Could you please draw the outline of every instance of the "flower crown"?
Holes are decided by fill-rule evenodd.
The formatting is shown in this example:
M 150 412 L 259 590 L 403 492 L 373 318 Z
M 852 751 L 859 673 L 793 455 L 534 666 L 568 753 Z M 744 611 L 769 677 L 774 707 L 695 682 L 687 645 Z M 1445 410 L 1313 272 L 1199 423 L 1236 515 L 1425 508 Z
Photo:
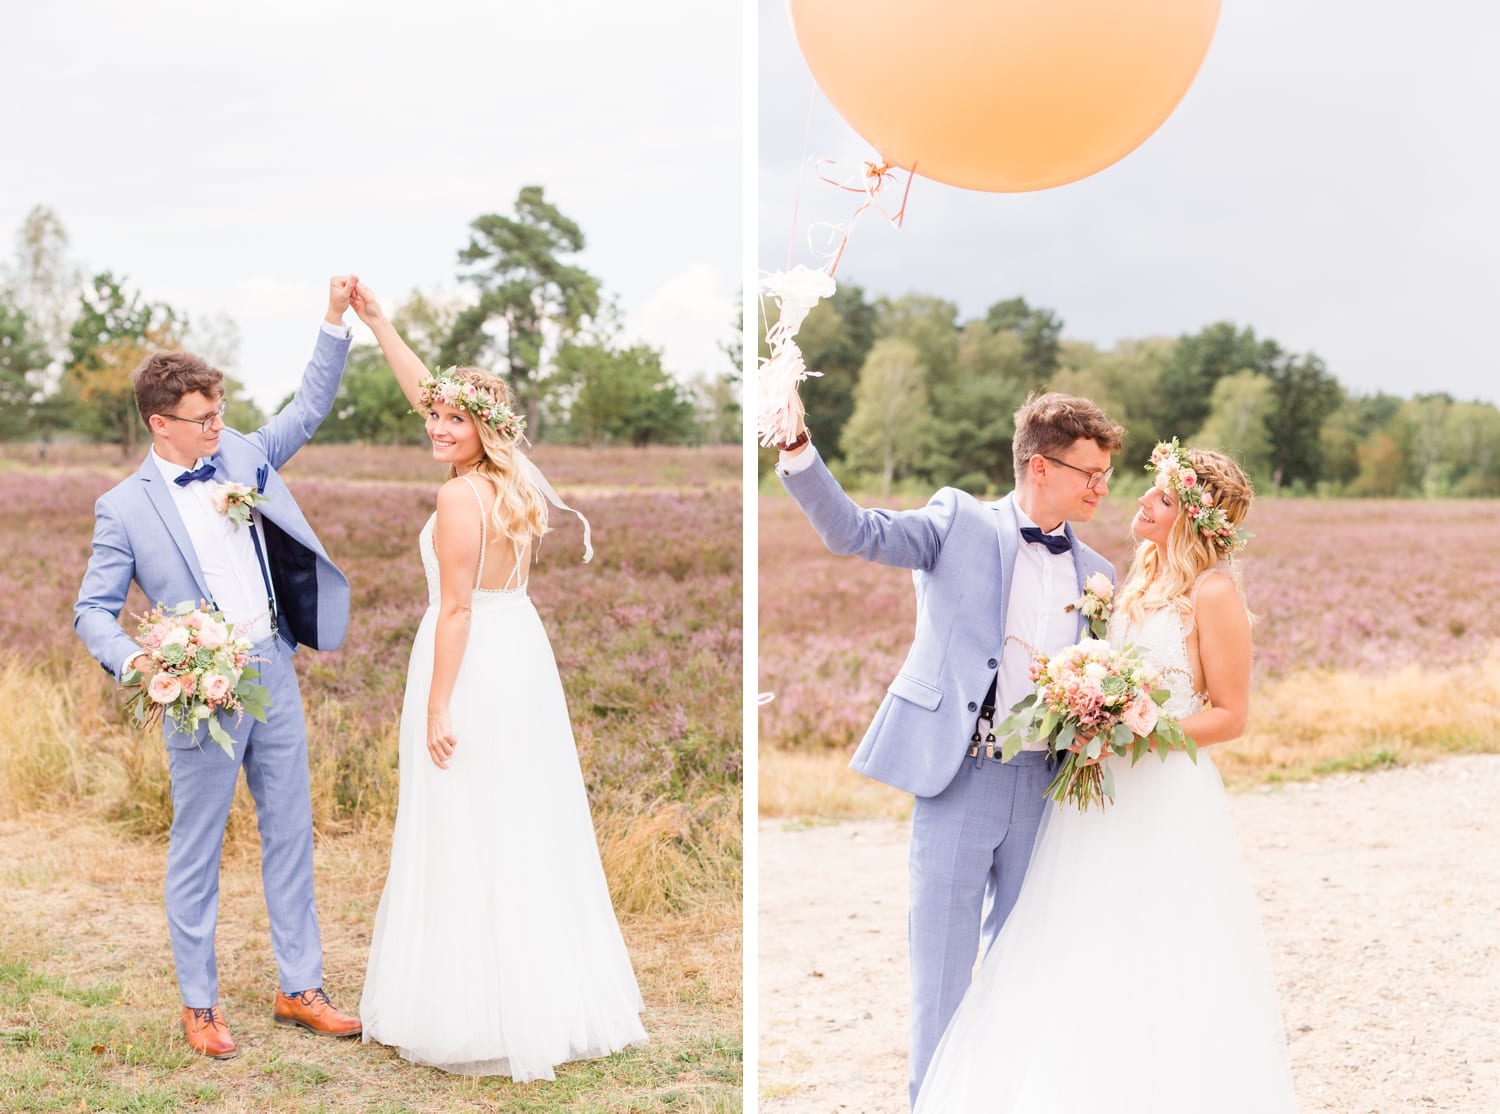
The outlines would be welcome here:
M 458 380 L 453 374 L 456 368 L 450 367 L 417 382 L 421 411 L 430 411 L 437 401 L 453 408 L 466 410 L 508 440 L 519 440 L 525 428 L 525 418 L 516 414 L 510 407 L 482 391 L 475 384 Z
M 1252 535 L 1232 525 L 1222 508 L 1214 505 L 1214 494 L 1202 487 L 1186 453 L 1175 436 L 1170 442 L 1158 442 L 1145 469 L 1155 473 L 1155 488 L 1171 490 L 1177 497 L 1189 519 L 1201 535 L 1210 541 L 1220 557 L 1229 558 L 1242 549 Z

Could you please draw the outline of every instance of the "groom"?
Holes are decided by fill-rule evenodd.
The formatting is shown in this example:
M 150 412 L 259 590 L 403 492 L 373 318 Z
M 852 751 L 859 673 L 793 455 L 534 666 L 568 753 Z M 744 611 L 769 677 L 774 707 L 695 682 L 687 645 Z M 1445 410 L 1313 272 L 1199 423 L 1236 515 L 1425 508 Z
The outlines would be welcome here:
M 224 426 L 223 373 L 184 351 L 162 351 L 150 356 L 133 373 L 136 402 L 153 444 L 139 470 L 97 500 L 93 548 L 75 608 L 74 628 L 105 670 L 118 679 L 150 662 L 118 621 L 133 579 L 152 605 L 210 601 L 253 644 L 261 681 L 272 699 L 266 722 L 222 723 L 234 740 L 233 758 L 208 739 L 205 726 L 189 737 L 163 722 L 174 804 L 164 888 L 167 918 L 182 1001 L 182 1021 L 189 1046 L 208 1057 L 227 1060 L 237 1052 L 220 1004 L 214 946 L 220 857 L 227 816 L 241 767 L 255 802 L 262 846 L 262 877 L 279 977 L 273 1020 L 331 1036 L 357 1036 L 361 1022 L 336 1010 L 323 991 L 322 952 L 313 887 L 313 843 L 306 730 L 292 654 L 299 642 L 315 649 L 334 649 L 342 642 L 348 621 L 349 583 L 329 559 L 276 470 L 309 440 L 331 409 L 348 353 L 351 332 L 342 320 L 357 278 L 344 275 L 331 280 L 328 308 L 311 360 L 293 400 L 263 427 L 247 436 Z M 232 481 L 255 487 L 266 496 L 244 528 L 214 506 L 215 485 Z
M 991 724 L 1032 690 L 1028 666 L 1034 652 L 1053 653 L 1080 639 L 1083 616 L 1065 611 L 1092 572 L 1114 577 L 1113 565 L 1076 540 L 1068 523 L 1089 521 L 1108 490 L 1111 454 L 1121 448 L 1123 431 L 1089 400 L 1054 393 L 1031 397 L 1016 413 L 1012 447 L 1017 486 L 1012 494 L 988 504 L 953 488 L 942 488 L 922 509 L 899 512 L 861 509 L 843 492 L 802 430 L 781 451 L 778 468 L 784 484 L 832 552 L 914 570 L 918 620 L 914 642 L 851 763 L 853 769 L 915 795 L 910 852 L 909 950 L 913 978 L 909 1089 L 913 1104 L 940 1038 L 965 993 L 982 942 L 988 949 L 1015 903 L 1041 817 L 1049 772 L 1044 749 L 1025 750 L 1003 765 L 988 737 Z M 997 1034 L 997 1057 L 1003 1057 L 1003 1034 Z

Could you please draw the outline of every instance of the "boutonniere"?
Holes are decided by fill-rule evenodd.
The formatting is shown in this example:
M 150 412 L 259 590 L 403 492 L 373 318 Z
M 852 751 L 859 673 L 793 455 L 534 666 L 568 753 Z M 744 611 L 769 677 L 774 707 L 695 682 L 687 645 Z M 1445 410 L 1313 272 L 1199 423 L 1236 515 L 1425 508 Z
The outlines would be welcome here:
M 1084 583 L 1082 597 L 1066 607 L 1065 611 L 1078 611 L 1087 619 L 1090 636 L 1099 639 L 1107 638 L 1108 625 L 1112 612 L 1114 587 L 1105 574 L 1096 572 L 1087 577 Z
M 238 526 L 250 524 L 251 512 L 253 508 L 267 501 L 268 497 L 263 493 L 247 485 L 233 482 L 214 483 L 211 498 L 214 508 Z

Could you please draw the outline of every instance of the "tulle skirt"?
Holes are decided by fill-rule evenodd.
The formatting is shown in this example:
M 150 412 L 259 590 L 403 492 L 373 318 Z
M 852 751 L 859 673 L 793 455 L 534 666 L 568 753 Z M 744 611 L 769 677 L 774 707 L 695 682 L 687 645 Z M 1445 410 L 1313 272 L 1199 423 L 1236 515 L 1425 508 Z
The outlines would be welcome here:
M 1103 812 L 1050 807 L 1018 900 L 943 1038 L 923 1084 L 916 1109 L 924 1114 L 1278 1114 L 1297 1111 L 1281 1016 L 1263 932 L 1219 776 L 1205 751 L 1196 764 L 1178 751 L 1164 762 L 1149 754 L 1135 767 L 1115 758 L 1116 802 Z
M 393 1046 L 408 1060 L 463 1074 L 551 1080 L 558 1063 L 603 1056 L 647 1040 L 639 1016 L 643 1005 L 603 874 L 563 692 L 552 652 L 539 618 L 524 592 L 476 592 L 469 639 L 450 705 L 456 748 L 446 771 L 435 767 L 426 749 L 426 710 L 433 660 L 435 610 L 425 614 L 414 640 L 400 730 L 400 790 L 389 872 L 378 910 L 360 1010 L 366 1039 Z

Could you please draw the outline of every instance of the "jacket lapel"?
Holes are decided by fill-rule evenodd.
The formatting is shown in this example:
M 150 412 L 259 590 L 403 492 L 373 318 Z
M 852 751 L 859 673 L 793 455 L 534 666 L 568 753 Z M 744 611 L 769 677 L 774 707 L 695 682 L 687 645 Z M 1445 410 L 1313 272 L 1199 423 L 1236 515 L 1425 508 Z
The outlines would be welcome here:
M 165 481 L 149 452 L 138 474 L 148 499 L 158 513 L 182 556 L 199 589 L 201 600 L 212 601 L 212 595 L 208 588 L 195 550 Z M 149 601 L 153 606 L 157 602 L 168 601 Z

